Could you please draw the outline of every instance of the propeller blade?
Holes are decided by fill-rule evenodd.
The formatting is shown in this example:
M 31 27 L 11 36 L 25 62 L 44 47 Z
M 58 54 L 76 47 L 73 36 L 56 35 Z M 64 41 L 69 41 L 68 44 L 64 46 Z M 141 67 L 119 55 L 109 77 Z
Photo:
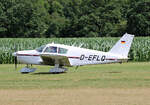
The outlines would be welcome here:
M 14 60 L 15 64 L 15 71 L 17 68 L 17 57 L 16 55 Z
M 17 53 L 16 43 L 14 46 L 15 53 L 14 54 L 14 59 L 15 67 L 15 71 L 17 68 L 17 56 L 16 51 Z

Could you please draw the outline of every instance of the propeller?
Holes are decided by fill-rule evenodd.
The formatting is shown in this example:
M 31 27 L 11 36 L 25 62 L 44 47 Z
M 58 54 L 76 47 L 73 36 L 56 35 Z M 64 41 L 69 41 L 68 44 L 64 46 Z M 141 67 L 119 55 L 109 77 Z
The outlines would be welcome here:
M 17 69 L 17 55 L 16 51 L 17 53 L 16 43 L 14 47 L 15 52 L 13 54 L 14 58 L 15 70 Z
M 14 60 L 15 64 L 15 71 L 17 68 L 17 57 L 16 55 Z

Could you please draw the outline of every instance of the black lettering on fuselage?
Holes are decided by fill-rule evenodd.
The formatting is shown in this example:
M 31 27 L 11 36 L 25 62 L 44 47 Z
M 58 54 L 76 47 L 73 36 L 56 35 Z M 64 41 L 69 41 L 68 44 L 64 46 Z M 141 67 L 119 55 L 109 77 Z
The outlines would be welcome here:
M 93 56 L 94 55 L 89 55 L 88 60 L 91 61 Z
M 94 55 L 92 60 L 96 60 L 97 56 L 98 55 Z
M 100 57 L 98 55 L 96 61 L 100 61 Z
M 101 56 L 97 55 L 91 55 L 87 56 L 83 54 L 80 56 L 80 60 L 85 60 L 83 59 L 90 61 L 103 61 L 107 58 L 106 57 L 105 55 Z
M 80 58 L 80 60 L 84 60 L 85 56 L 86 55 L 81 55 Z
M 106 57 L 106 56 L 103 55 L 101 58 L 101 61 L 104 61 Z

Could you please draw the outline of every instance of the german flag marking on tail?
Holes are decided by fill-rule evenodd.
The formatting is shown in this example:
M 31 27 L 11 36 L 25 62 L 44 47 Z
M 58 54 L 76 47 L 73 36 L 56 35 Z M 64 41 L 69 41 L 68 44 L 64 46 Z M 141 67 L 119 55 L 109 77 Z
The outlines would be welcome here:
M 121 41 L 122 44 L 125 44 L 127 42 L 125 41 Z

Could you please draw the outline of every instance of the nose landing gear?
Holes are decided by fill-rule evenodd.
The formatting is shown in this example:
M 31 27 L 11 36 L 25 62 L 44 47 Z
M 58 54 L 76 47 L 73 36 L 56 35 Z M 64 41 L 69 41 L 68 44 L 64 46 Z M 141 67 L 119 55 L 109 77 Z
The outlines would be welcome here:
M 22 74 L 26 74 L 32 72 L 33 72 L 37 69 L 36 68 L 32 68 L 31 69 L 32 65 L 30 67 L 27 63 L 27 66 L 21 69 L 20 71 Z

